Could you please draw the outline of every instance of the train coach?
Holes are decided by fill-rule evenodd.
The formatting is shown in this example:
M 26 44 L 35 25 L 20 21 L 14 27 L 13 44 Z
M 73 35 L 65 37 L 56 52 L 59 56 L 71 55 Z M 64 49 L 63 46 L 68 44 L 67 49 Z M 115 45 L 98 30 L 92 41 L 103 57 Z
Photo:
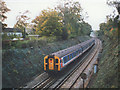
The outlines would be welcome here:
M 93 38 L 91 39 L 86 41 L 71 47 L 67 48 L 51 54 L 44 57 L 44 70 L 47 71 L 60 71 L 66 66 L 77 58 L 91 47 L 95 44 L 95 38 Z

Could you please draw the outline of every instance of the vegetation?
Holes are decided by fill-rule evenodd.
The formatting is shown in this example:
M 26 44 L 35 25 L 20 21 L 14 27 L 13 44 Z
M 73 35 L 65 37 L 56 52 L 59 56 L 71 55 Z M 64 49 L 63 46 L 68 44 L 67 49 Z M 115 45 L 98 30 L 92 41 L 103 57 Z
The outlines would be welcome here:
M 29 12 L 27 9 L 26 11 L 22 13 L 20 11 L 20 15 L 19 15 L 16 17 L 17 21 L 15 25 L 14 24 L 14 28 L 20 28 L 18 29 L 22 30 L 23 39 L 24 38 L 26 37 L 26 31 L 25 30 L 28 25 L 28 22 L 26 22 L 30 19 L 26 14 L 30 13 Z
M 37 16 L 32 22 L 36 23 L 35 24 L 35 27 L 37 27 L 36 30 L 36 34 L 40 34 L 40 36 L 57 36 L 58 37 L 62 35 L 62 25 L 61 21 L 60 23 L 61 19 L 58 15 L 57 11 L 53 10 L 54 9 L 51 9 L 47 10 L 43 10 L 41 14 L 39 15 L 41 16 Z
M 8 8 L 7 9 L 6 3 L 2 0 L 0 0 L 0 22 L 2 22 L 2 28 L 7 27 L 7 24 L 3 23 L 3 22 L 7 17 L 5 14 L 9 11 L 11 10 Z
M 79 43 L 87 40 L 91 38 L 87 36 L 85 37 L 77 37 L 75 38 L 62 41 L 54 41 L 54 42 L 50 40 L 51 41 L 40 38 L 42 39 L 40 40 L 34 40 L 28 43 L 28 41 L 24 41 L 24 44 L 23 41 L 21 45 L 18 46 L 21 48 L 13 48 L 5 50 L 3 48 L 2 55 L 3 62 L 2 67 L 2 74 L 3 84 L 2 82 L 3 88 L 13 88 L 22 86 L 26 83 L 32 80 L 34 77 L 43 72 L 43 60 L 44 56 L 57 51 L 64 49 L 77 44 Z M 14 45 L 20 44 L 19 42 Z M 47 41 L 48 41 L 50 42 L 48 43 Z M 12 47 L 12 44 L 11 45 Z
M 5 33 L 3 36 L 3 40 L 2 47 L 3 45 L 2 56 L 2 63 L 3 84 L 3 88 L 19 87 L 27 82 L 31 80 L 32 77 L 43 72 L 43 60 L 44 56 L 57 51 L 77 44 L 90 38 L 89 36 L 85 37 L 85 35 L 89 35 L 91 31 L 91 26 L 87 23 L 84 20 L 84 16 L 82 16 L 82 10 L 81 5 L 77 2 L 72 2 L 66 1 L 68 2 L 63 3 L 63 6 L 60 5 L 53 9 L 49 9 L 41 11 L 40 15 L 38 16 L 33 20 L 32 21 L 34 25 L 34 27 L 33 27 L 35 31 L 34 34 L 39 34 L 41 37 L 37 39 L 20 41 L 19 40 L 14 42 L 10 41 L 4 41 L 4 39 L 8 39 L 11 37 L 7 37 Z M 25 39 L 26 37 L 25 29 L 28 25 L 28 23 L 29 17 L 27 16 L 28 12 L 29 11 L 26 11 L 17 16 L 17 22 L 14 26 L 14 28 L 18 28 L 22 30 L 23 36 Z M 9 10 L 5 11 L 6 12 Z M 4 11 L 3 14 L 4 16 Z
M 92 88 L 118 88 L 119 86 L 119 81 L 118 79 L 119 75 L 118 75 L 119 73 L 118 68 L 119 70 L 118 65 L 119 61 L 117 60 L 119 60 L 118 55 L 118 47 L 119 47 L 118 44 L 118 39 L 117 39 L 113 41 L 112 39 L 112 41 L 108 38 L 104 36 L 100 39 L 102 39 L 104 43 L 103 44 L 103 51 L 100 55 L 100 60 L 98 68 L 99 66 L 99 70 L 97 74 L 93 76 L 94 80 L 93 78 L 93 82 L 91 86 L 89 87 Z
M 68 38 L 84 35 L 90 35 L 91 29 L 92 29 L 90 25 L 84 21 L 82 14 L 82 9 L 80 4 L 78 3 L 80 2 L 72 2 L 68 1 L 64 3 L 62 4 L 64 5 L 59 5 L 54 9 L 43 10 L 40 14 L 40 15 L 35 18 L 32 22 L 33 24 L 34 22 L 34 29 L 36 29 L 36 34 L 39 34 L 41 36 L 48 36 L 46 37 L 53 36 L 57 36 L 55 37 L 59 39 L 63 39 L 63 40 Z
M 109 15 L 111 16 L 107 16 L 107 22 L 105 23 L 101 23 L 100 25 L 100 29 L 97 33 L 99 38 L 102 40 L 103 44 L 103 52 L 101 54 L 99 67 L 99 71 L 95 77 L 94 78 L 92 85 L 89 87 L 96 88 L 116 88 L 120 87 L 119 81 L 120 81 L 118 77 L 119 77 L 119 70 L 118 66 L 120 62 L 119 59 L 118 55 L 120 51 L 120 43 L 119 45 L 118 40 L 120 40 L 120 37 L 118 37 L 118 32 L 120 31 L 118 31 L 120 24 L 120 20 L 117 18 L 120 18 L 117 14 L 117 16 L 113 16 Z M 118 8 L 117 9 L 118 11 Z

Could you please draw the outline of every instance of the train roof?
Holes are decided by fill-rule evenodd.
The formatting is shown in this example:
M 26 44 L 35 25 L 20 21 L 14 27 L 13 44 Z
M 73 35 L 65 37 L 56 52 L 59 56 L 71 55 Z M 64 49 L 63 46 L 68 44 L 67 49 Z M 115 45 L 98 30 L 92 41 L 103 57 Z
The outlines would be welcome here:
M 70 47 L 56 52 L 55 52 L 50 55 L 56 55 L 54 56 L 62 57 L 67 54 L 71 52 L 75 51 L 79 49 L 84 45 L 87 43 L 88 43 L 93 40 L 95 40 L 95 38 L 91 38 L 91 39 L 76 45 Z

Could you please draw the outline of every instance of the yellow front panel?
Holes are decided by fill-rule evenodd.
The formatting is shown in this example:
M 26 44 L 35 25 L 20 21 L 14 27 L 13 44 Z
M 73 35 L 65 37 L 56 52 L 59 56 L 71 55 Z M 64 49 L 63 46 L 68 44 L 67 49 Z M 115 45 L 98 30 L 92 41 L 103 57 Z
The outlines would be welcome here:
M 59 57 L 55 56 L 54 55 L 56 61 L 56 59 L 58 59 L 58 63 L 56 63 L 54 64 L 58 66 L 58 71 L 60 71 L 60 61 Z
M 44 70 L 50 69 L 49 70 L 57 70 L 60 71 L 60 60 L 59 57 L 56 56 L 54 56 L 54 58 L 48 58 L 48 56 L 46 56 L 44 57 Z M 48 60 L 48 62 L 45 61 Z M 56 62 L 56 59 L 58 62 Z M 56 67 L 56 66 L 58 66 Z M 59 67 L 57 68 L 57 67 Z
M 49 58 L 49 70 L 54 70 L 54 59 L 53 58 Z
M 46 58 L 47 60 L 48 56 L 45 56 L 44 59 L 44 70 L 46 70 L 46 65 L 49 63 L 46 63 Z

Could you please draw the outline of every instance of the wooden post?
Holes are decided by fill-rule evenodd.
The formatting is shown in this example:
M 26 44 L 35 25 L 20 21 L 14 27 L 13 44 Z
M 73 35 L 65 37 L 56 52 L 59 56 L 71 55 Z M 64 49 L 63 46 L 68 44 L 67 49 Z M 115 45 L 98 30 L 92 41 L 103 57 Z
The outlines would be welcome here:
M 86 73 L 82 73 L 81 76 L 81 77 L 83 80 L 83 90 L 84 90 L 84 85 L 85 81 L 84 81 L 87 77 Z
M 83 80 L 83 90 L 84 90 L 84 78 Z

